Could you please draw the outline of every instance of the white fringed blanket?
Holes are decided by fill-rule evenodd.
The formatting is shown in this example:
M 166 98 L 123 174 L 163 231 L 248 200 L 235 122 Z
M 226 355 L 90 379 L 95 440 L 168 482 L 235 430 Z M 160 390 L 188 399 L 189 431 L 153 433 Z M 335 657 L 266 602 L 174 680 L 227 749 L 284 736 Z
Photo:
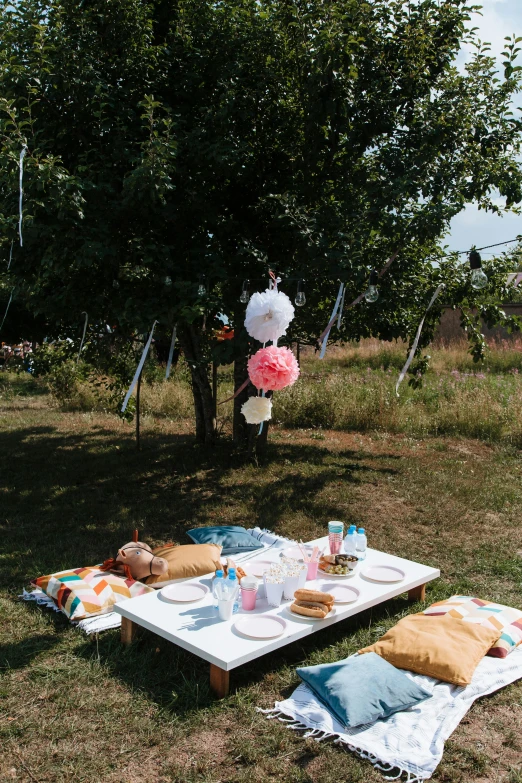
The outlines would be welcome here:
M 504 659 L 485 657 L 477 667 L 471 684 L 466 687 L 453 686 L 432 678 L 407 672 L 408 676 L 433 694 L 431 698 L 410 709 L 355 729 L 346 729 L 331 715 L 305 684 L 300 685 L 289 699 L 276 703 L 273 710 L 262 710 L 270 718 L 278 718 L 293 730 L 306 730 L 305 737 L 313 737 L 319 740 L 331 738 L 368 760 L 391 779 L 397 779 L 406 774 L 408 783 L 419 783 L 430 778 L 442 759 L 445 741 L 453 732 L 476 699 L 489 694 L 522 678 L 522 649 L 517 649 Z

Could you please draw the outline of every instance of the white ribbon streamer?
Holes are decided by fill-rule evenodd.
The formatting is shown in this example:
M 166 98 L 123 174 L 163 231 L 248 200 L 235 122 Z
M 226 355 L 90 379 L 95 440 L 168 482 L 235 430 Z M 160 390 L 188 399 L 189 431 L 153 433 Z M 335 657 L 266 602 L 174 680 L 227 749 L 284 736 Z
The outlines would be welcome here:
M 343 292 L 339 310 L 339 313 L 337 325 L 337 329 L 340 330 L 341 328 L 342 317 L 344 306 L 346 287 L 343 290 Z
M 337 297 L 332 313 L 329 323 L 335 320 L 340 304 L 344 289 L 344 283 L 341 283 L 339 289 Z M 330 327 L 324 337 L 320 354 L 320 359 L 324 358 L 331 327 Z
M 159 322 L 155 319 L 149 337 L 145 346 L 139 363 L 133 379 L 124 400 L 121 410 L 123 412 L 125 411 L 131 395 L 137 383 L 140 374 L 142 370 L 149 351 L 153 336 L 155 325 Z
M 14 288 L 11 292 L 11 294 L 5 311 L 4 316 L 0 325 L 0 330 L 1 330 L 3 326 L 9 309 L 13 296 Z
M 166 374 L 165 379 L 167 380 L 169 378 L 170 374 L 173 356 L 174 348 L 176 340 L 177 334 L 177 329 L 176 324 L 173 329 L 168 358 L 166 369 Z
M 24 246 L 23 245 L 22 234 L 22 214 L 23 191 L 23 164 L 24 158 L 27 152 L 27 146 L 24 145 L 22 149 L 20 154 L 19 167 L 19 231 L 20 247 Z
M 432 297 L 429 303 L 418 327 L 414 342 L 411 349 L 408 357 L 396 384 L 396 394 L 398 398 L 400 396 L 398 390 L 405 376 L 412 361 L 418 345 L 424 321 L 428 312 L 437 298 L 442 289 L 445 288 L 445 284 L 441 283 L 437 288 Z
M 82 310 L 82 314 L 85 314 L 85 320 L 83 332 L 80 345 L 76 363 L 78 364 L 83 346 L 85 338 L 87 326 L 88 324 L 88 316 L 87 312 L 83 311 Z
M 10 250 L 9 259 L 7 268 L 7 272 L 10 268 L 12 260 L 13 250 L 14 240 L 12 240 Z

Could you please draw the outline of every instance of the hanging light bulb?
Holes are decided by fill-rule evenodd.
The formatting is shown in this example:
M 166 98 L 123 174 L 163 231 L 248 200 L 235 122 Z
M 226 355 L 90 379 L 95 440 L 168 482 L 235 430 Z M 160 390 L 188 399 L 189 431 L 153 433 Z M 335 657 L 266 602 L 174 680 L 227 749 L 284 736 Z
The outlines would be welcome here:
M 172 279 L 170 276 L 166 276 L 164 280 L 165 285 L 169 288 L 172 284 Z
M 294 301 L 295 301 L 296 306 L 303 307 L 306 303 L 306 297 L 304 292 L 302 288 L 304 282 L 302 279 L 298 281 L 297 287 L 297 291 L 296 296 Z
M 243 281 L 242 291 L 241 292 L 240 296 L 239 301 L 244 304 L 248 303 L 249 299 L 250 298 L 248 289 L 249 285 L 249 281 L 248 279 Z
M 198 292 L 198 296 L 204 296 L 206 293 L 205 279 L 204 276 L 200 276 L 199 279 Z
M 469 260 L 471 272 L 471 285 L 473 289 L 478 290 L 483 289 L 488 283 L 487 275 L 483 271 L 481 267 L 481 257 L 479 251 L 474 250 L 469 253 Z
M 377 301 L 379 297 L 379 292 L 377 287 L 378 279 L 378 274 L 376 270 L 372 270 L 369 281 L 369 285 L 367 290 L 364 295 L 367 302 L 372 303 Z

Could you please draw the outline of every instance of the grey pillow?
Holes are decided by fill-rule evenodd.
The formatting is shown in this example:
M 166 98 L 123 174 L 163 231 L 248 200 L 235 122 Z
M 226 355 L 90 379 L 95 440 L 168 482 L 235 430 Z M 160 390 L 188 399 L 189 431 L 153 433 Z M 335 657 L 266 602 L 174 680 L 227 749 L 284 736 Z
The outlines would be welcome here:
M 240 526 L 215 526 L 196 528 L 187 531 L 187 535 L 197 544 L 217 544 L 222 546 L 222 550 L 221 554 L 224 556 L 244 553 L 264 548 L 263 545 L 247 532 L 246 529 Z
M 368 653 L 349 658 L 335 663 L 319 665 L 297 669 L 297 673 L 340 723 L 347 728 L 351 728 L 366 724 L 372 723 L 378 719 L 388 717 L 396 712 L 407 709 L 432 696 L 419 686 L 402 672 L 375 653 Z

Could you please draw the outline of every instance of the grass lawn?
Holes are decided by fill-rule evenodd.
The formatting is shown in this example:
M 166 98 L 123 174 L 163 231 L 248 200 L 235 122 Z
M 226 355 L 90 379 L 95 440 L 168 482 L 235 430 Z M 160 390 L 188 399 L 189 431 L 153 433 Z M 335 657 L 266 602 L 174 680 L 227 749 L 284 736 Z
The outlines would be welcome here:
M 412 609 L 404 596 L 234 671 L 231 697 L 217 703 L 208 690 L 208 664 L 146 632 L 129 649 L 122 649 L 116 629 L 91 639 L 69 626 L 62 616 L 17 601 L 17 596 L 32 577 L 57 570 L 93 564 L 113 554 L 137 525 L 142 538 L 155 545 L 170 540 L 188 544 L 184 531 L 199 524 L 257 524 L 303 540 L 323 535 L 329 518 L 366 526 L 370 545 L 441 568 L 442 578 L 428 587 L 429 602 L 460 591 L 522 607 L 521 458 L 514 445 L 444 436 L 417 438 L 397 433 L 272 428 L 268 453 L 260 468 L 242 464 L 226 441 L 212 451 L 193 445 L 190 421 L 145 417 L 142 453 L 135 452 L 132 427 L 105 413 L 61 412 L 29 380 L 16 382 L 13 392 L 0 400 L 0 780 L 28 783 L 139 783 L 338 783 L 382 783 L 380 772 L 331 743 L 307 740 L 255 711 L 289 695 L 297 684 L 295 666 L 336 660 L 371 642 Z M 522 783 L 522 683 L 477 702 L 448 742 L 444 758 L 433 779 L 438 783 Z

